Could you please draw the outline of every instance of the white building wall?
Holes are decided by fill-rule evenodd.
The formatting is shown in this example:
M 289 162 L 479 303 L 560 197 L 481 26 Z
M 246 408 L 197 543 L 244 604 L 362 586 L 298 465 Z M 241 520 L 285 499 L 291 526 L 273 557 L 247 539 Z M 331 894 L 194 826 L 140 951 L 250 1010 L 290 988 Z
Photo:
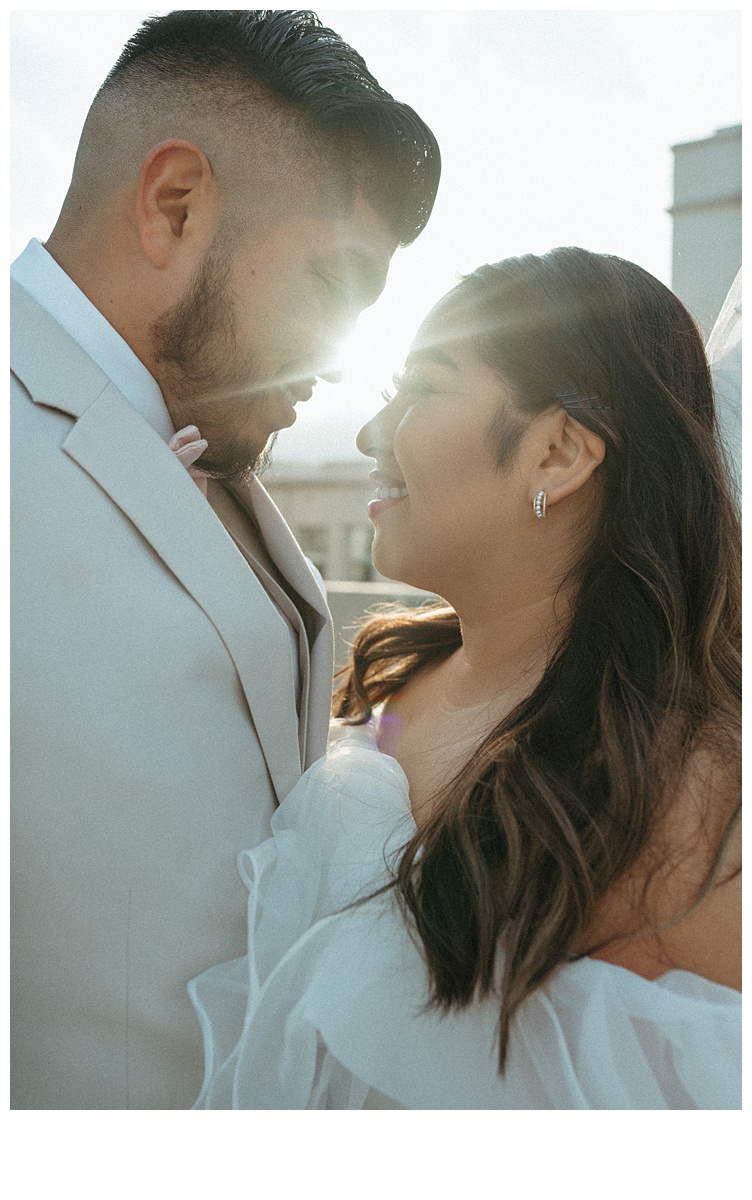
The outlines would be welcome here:
M 670 211 L 673 223 L 672 288 L 689 309 L 704 331 L 708 335 L 741 264 L 742 246 L 742 127 L 739 125 L 719 130 L 710 137 L 674 146 L 674 201 Z
M 361 462 L 345 462 L 306 466 L 283 465 L 274 467 L 263 479 L 264 485 L 279 508 L 307 555 L 313 560 L 325 579 L 363 581 L 380 578 L 370 563 L 370 546 L 373 530 L 367 515 L 367 504 L 374 496 L 374 488 L 368 476 L 374 465 L 365 459 Z

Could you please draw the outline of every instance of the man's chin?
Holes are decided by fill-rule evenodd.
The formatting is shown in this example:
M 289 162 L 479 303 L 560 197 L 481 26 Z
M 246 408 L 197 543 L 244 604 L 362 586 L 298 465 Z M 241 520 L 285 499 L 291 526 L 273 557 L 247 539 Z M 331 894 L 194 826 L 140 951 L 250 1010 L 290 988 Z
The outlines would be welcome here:
M 254 461 L 250 469 L 250 473 L 259 478 L 263 473 L 267 471 L 272 464 L 272 451 L 278 435 L 278 431 L 275 431 L 271 436 L 263 449 Z
M 246 447 L 240 452 L 234 448 L 224 455 L 213 458 L 207 452 L 195 465 L 208 476 L 219 481 L 235 485 L 246 481 L 252 477 L 259 477 L 271 466 L 271 452 L 277 437 L 276 430 L 260 450 L 255 447 Z

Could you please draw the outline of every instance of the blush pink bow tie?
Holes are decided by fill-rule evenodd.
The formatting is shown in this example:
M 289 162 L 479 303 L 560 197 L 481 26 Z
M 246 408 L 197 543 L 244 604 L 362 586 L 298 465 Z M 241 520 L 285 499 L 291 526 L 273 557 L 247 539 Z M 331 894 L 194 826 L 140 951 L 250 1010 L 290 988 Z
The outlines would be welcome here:
M 168 444 L 170 448 L 194 480 L 204 496 L 207 496 L 207 482 L 208 476 L 197 467 L 193 465 L 208 447 L 208 442 L 201 437 L 199 429 L 195 426 L 191 425 L 180 430 L 173 435 Z

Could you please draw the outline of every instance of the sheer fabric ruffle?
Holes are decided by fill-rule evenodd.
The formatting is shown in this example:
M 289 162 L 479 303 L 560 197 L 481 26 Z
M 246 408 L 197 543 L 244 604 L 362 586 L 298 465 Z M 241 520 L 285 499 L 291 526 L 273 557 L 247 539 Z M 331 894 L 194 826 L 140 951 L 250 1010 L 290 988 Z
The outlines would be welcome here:
M 274 815 L 272 838 L 240 856 L 239 867 L 249 892 L 249 955 L 213 968 L 192 981 L 188 988 L 203 1028 L 207 1073 L 196 1108 L 278 1109 L 403 1107 L 418 1109 L 723 1109 L 740 1107 L 741 996 L 734 991 L 685 972 L 672 971 L 653 983 L 612 964 L 586 959 L 565 966 L 523 1006 L 514 1024 L 506 1074 L 498 1074 L 496 1032 L 499 1004 L 491 1000 L 445 1016 L 427 1007 L 427 974 L 421 954 L 389 891 L 349 908 L 388 881 L 388 863 L 414 832 L 406 778 L 396 761 L 377 751 L 373 726 L 350 728 L 335 725 L 329 753 L 308 771 Z
M 712 375 L 720 433 L 735 480 L 740 490 L 742 479 L 742 270 L 740 269 L 731 287 L 709 338 L 706 349 Z

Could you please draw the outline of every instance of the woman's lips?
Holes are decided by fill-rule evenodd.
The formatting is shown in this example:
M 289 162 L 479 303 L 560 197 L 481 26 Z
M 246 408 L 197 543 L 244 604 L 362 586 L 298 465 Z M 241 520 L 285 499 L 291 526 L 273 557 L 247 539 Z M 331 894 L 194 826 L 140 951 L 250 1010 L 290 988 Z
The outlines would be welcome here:
M 406 495 L 395 498 L 389 498 L 381 500 L 377 499 L 369 502 L 367 509 L 369 519 L 373 520 L 387 509 L 398 504 L 406 498 Z
M 408 491 L 404 484 L 390 478 L 388 483 L 377 481 L 377 497 L 369 503 L 367 510 L 369 519 L 373 519 L 387 509 L 396 505 L 408 497 Z

